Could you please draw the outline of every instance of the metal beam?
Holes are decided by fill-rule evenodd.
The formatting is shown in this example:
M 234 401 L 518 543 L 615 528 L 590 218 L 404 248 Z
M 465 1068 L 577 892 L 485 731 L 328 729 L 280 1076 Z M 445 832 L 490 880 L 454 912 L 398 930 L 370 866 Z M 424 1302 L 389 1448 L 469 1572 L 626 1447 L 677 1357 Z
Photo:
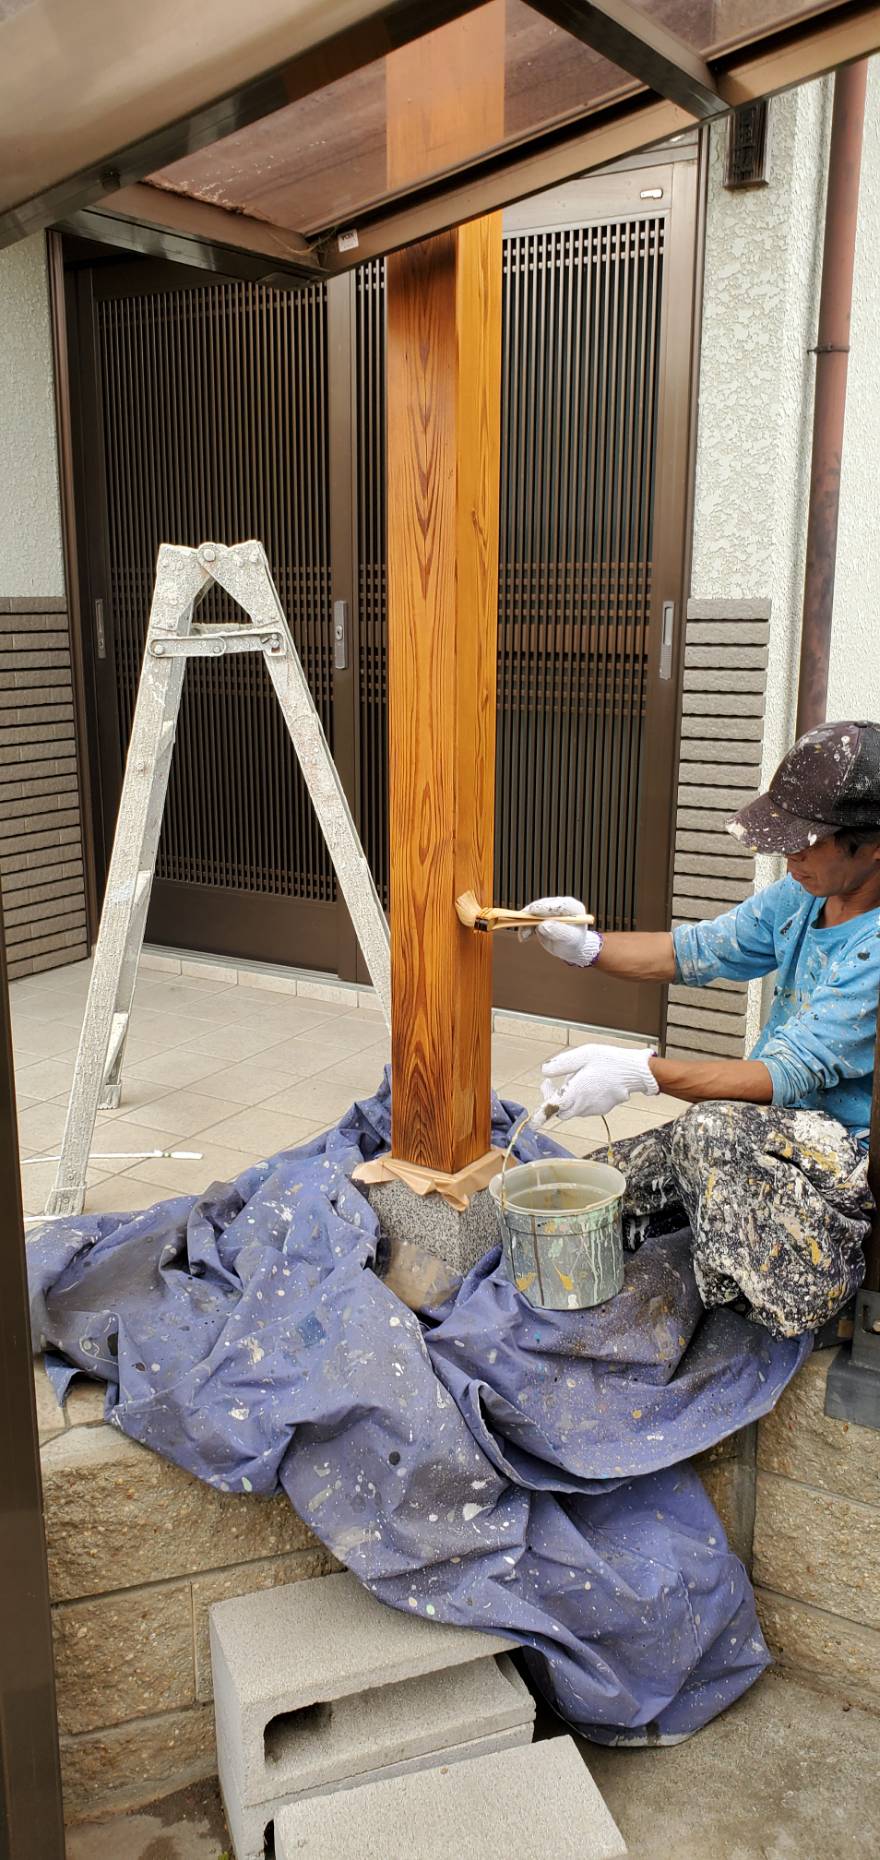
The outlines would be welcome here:
M 171 260 L 222 275 L 262 282 L 297 284 L 319 275 L 318 262 L 307 240 L 298 233 L 179 194 L 141 183 L 114 193 L 93 208 L 65 216 L 60 229 L 103 243 Z
M 629 0 L 529 0 L 534 9 L 666 99 L 679 105 L 698 121 L 724 114 L 729 109 L 704 58 L 652 17 L 647 8 L 638 7 Z
M 723 72 L 723 87 L 730 107 L 779 93 L 833 71 L 850 62 L 870 56 L 880 49 L 880 7 L 872 0 L 850 0 L 831 11 L 794 24 L 774 34 L 765 34 L 754 43 L 712 63 Z
M 362 218 L 339 237 L 335 232 L 316 248 L 320 266 L 327 275 L 336 275 L 378 257 L 617 161 L 621 157 L 690 130 L 692 118 L 679 107 L 647 95 L 593 116 L 564 132 L 513 148 L 463 176 L 450 177 Z
M 693 117 L 684 107 L 641 93 L 599 108 L 573 124 L 502 151 L 462 175 L 447 176 L 413 194 L 359 217 L 341 241 L 330 233 L 316 249 L 322 269 L 334 275 L 478 215 L 506 206 L 691 129 Z M 791 88 L 880 50 L 880 5 L 852 1 L 831 13 L 798 22 L 761 43 L 733 51 L 715 61 L 726 109 Z
M 226 275 L 295 282 L 298 275 L 339 275 L 363 262 L 617 160 L 692 128 L 693 110 L 643 91 L 592 110 L 580 119 L 508 147 L 359 215 L 340 239 L 338 226 L 292 252 L 296 234 L 180 196 L 166 196 L 161 206 L 153 200 L 155 189 L 136 190 L 144 205 L 145 223 L 116 216 L 116 202 L 136 199 L 130 188 L 108 195 L 105 175 L 95 216 L 61 217 L 65 228 L 126 248 L 157 254 Z M 880 3 L 850 0 L 828 13 L 802 20 L 712 61 L 726 108 L 780 91 L 880 49 Z M 272 272 L 271 261 L 279 240 L 287 241 L 288 254 Z M 183 204 L 173 210 L 166 202 L 174 197 Z M 166 223 L 172 211 L 179 216 L 174 225 Z M 306 64 L 297 65 L 304 84 Z M 444 0 L 434 0 L 431 17 Z M 200 146 L 194 126 L 192 146 Z M 218 133 L 240 126 L 233 121 Z
M 483 0 L 343 0 L 262 0 L 258 7 L 243 10 L 236 0 L 212 0 L 210 28 L 169 0 L 78 0 L 73 26 L 68 0 L 33 0 L 3 22 L 4 65 L 0 79 L 0 248 L 54 224 L 105 196 L 312 93 L 479 6 Z M 139 130 L 131 140 L 119 131 L 136 121 Z

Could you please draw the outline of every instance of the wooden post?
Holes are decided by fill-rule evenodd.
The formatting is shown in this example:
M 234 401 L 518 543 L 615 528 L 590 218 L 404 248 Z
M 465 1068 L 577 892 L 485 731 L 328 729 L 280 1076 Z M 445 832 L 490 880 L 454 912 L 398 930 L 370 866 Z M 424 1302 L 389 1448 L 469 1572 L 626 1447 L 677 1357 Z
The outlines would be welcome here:
M 391 861 L 393 1155 L 450 1174 L 485 1154 L 490 1145 L 491 955 L 489 939 L 460 928 L 454 898 L 471 888 L 483 902 L 492 897 L 501 385 L 501 222 L 497 215 L 455 229 L 389 258 L 387 269 L 387 361 L 389 806 Z M 486 145 L 488 125 L 503 126 L 504 5 L 499 1 L 388 58 L 388 179 L 397 187 Z

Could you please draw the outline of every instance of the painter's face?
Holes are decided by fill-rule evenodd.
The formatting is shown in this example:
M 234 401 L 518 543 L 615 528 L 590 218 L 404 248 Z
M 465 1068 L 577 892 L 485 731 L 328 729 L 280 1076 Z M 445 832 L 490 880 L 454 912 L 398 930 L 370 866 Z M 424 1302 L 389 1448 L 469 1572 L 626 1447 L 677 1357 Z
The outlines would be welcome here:
M 826 897 L 846 895 L 858 889 L 880 865 L 880 846 L 874 845 L 859 847 L 852 854 L 836 838 L 832 837 L 817 842 L 786 858 L 788 871 L 810 895 Z

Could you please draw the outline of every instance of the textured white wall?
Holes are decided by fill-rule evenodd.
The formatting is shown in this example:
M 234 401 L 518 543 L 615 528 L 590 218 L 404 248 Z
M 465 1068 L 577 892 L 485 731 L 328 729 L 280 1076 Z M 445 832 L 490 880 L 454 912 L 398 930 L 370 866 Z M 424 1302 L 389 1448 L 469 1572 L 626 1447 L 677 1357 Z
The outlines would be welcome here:
M 829 91 L 821 82 L 796 90 L 772 102 L 771 184 L 753 191 L 727 192 L 721 182 L 725 128 L 713 132 L 709 187 L 698 431 L 692 594 L 700 598 L 771 598 L 772 607 L 764 773 L 770 773 L 789 742 L 794 713 L 814 364 L 810 355 L 819 285 Z
M 861 178 L 841 490 L 841 500 L 829 689 L 828 716 L 834 719 L 869 717 L 880 720 L 880 57 L 873 58 L 870 67 Z
M 52 356 L 45 245 L 41 235 L 0 252 L 0 597 L 60 597 L 65 593 L 58 489 Z
M 722 184 L 725 127 L 713 131 L 707 207 L 706 256 L 700 372 L 692 594 L 700 598 L 769 598 L 772 604 L 761 783 L 765 784 L 793 737 L 809 473 L 814 364 L 812 356 L 820 279 L 830 87 L 826 80 L 776 98 L 771 105 L 771 165 L 769 186 L 751 191 L 726 191 Z M 761 1016 L 761 985 L 750 988 L 747 1045 L 756 1037 Z M 758 859 L 755 884 L 759 887 L 779 875 L 776 860 Z

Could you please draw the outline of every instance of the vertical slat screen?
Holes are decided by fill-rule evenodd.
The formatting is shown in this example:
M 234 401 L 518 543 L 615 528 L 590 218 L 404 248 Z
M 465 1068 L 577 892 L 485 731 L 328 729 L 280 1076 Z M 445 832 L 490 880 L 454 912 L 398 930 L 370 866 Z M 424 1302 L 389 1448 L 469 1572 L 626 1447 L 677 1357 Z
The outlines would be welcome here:
M 496 899 L 512 904 L 560 890 L 584 897 L 608 929 L 632 928 L 636 920 L 637 810 L 651 590 L 652 501 L 664 220 L 648 217 L 527 233 L 505 241 L 505 284 L 498 722 Z
M 358 622 L 358 721 L 361 835 L 377 887 L 387 907 L 389 882 L 387 780 L 386 496 L 385 491 L 385 310 L 384 263 L 375 261 L 358 269 L 355 281 L 355 384 L 356 546 Z
M 64 600 L 12 599 L 0 598 L 0 874 L 2 878 L 6 956 L 10 978 L 49 969 L 88 955 L 82 835 L 68 617 Z
M 652 574 L 652 521 L 665 219 L 648 214 L 625 220 L 512 235 L 505 238 L 495 901 L 516 906 L 531 897 L 563 890 L 585 896 L 608 929 L 635 925 L 638 804 Z M 383 270 L 378 262 L 357 274 L 356 358 L 361 829 L 374 872 L 387 896 Z
M 125 753 L 131 725 L 159 542 L 261 538 L 329 740 L 333 737 L 333 675 L 328 514 L 326 297 L 323 285 L 292 292 L 226 281 L 209 287 L 100 298 L 96 307 L 107 484 L 108 546 L 120 751 Z M 237 655 L 221 661 L 197 660 L 188 666 L 157 870 L 158 878 L 295 899 L 331 901 L 335 894 L 333 870 L 260 656 Z M 226 597 L 211 589 L 198 611 L 205 621 L 245 619 Z
M 760 781 L 769 632 L 769 603 L 693 600 L 688 605 L 673 881 L 673 922 L 696 922 L 717 917 L 754 891 L 754 858 L 725 831 L 724 821 L 755 794 Z M 747 984 L 723 980 L 701 989 L 669 987 L 666 1052 L 671 1056 L 744 1056 Z

